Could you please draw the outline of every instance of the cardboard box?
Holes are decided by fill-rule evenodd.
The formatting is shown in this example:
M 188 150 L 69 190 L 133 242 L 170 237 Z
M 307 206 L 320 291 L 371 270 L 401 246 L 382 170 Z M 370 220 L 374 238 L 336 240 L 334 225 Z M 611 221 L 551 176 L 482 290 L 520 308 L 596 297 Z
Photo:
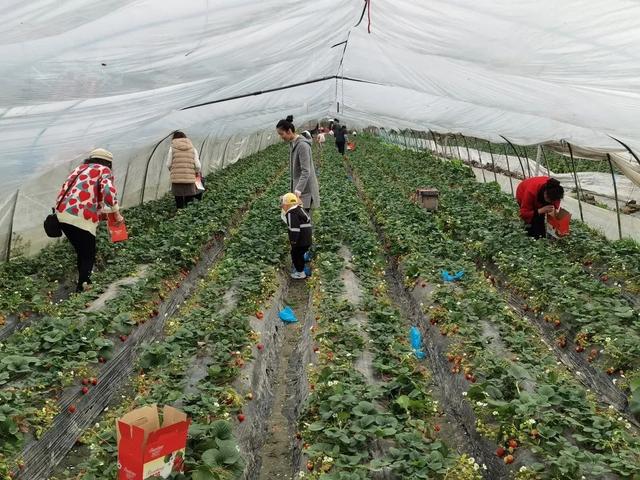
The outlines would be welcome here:
M 190 422 L 184 413 L 170 406 L 164 406 L 162 413 L 163 422 L 161 427 L 157 405 L 150 405 L 133 411 L 116 421 L 117 425 L 117 436 L 119 480 L 143 480 L 151 477 L 166 478 L 174 471 L 183 471 L 183 466 L 188 430 Z

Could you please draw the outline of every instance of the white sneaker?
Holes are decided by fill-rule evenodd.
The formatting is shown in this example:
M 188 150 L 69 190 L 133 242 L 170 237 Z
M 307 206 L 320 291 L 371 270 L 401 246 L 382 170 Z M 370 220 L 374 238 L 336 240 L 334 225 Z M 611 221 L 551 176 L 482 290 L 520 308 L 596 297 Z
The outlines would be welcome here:
M 291 278 L 294 279 L 305 279 L 306 277 L 305 271 L 299 272 L 296 271 L 291 274 Z

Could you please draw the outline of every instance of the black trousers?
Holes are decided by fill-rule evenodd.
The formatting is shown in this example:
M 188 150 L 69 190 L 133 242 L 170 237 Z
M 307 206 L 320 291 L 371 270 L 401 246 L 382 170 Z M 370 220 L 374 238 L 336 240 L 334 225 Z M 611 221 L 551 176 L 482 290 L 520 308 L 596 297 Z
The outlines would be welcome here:
M 293 265 L 296 271 L 299 272 L 305 271 L 304 270 L 305 263 L 304 258 L 305 253 L 309 250 L 310 246 L 299 246 L 291 245 L 291 256 Z
M 343 141 L 341 142 L 336 141 L 336 146 L 338 150 L 339 153 L 343 155 L 345 154 L 345 146 L 346 142 Z
M 535 214 L 533 218 L 531 225 L 527 225 L 526 229 L 528 236 L 538 239 L 546 237 L 546 220 L 545 215 Z
M 78 281 L 77 288 L 78 292 L 82 291 L 82 286 L 83 282 L 91 283 L 91 274 L 95 263 L 96 255 L 96 236 L 87 231 L 66 223 L 61 223 L 61 228 L 76 252 L 77 256 Z
M 192 195 L 190 196 L 175 196 L 176 205 L 178 209 L 180 209 L 185 207 L 189 204 L 193 202 L 197 195 Z

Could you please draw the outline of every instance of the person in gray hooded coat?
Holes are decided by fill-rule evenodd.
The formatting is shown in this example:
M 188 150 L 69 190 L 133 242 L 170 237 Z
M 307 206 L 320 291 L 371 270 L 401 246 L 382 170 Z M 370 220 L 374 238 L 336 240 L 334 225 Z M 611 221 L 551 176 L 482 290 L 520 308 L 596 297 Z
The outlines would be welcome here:
M 289 143 L 290 159 L 290 191 L 294 192 L 302 202 L 304 209 L 308 211 L 313 208 L 318 208 L 320 204 L 319 188 L 312 156 L 312 146 L 311 141 L 295 132 L 292 116 L 288 116 L 287 119 L 279 121 L 276 127 L 278 135 L 285 141 Z

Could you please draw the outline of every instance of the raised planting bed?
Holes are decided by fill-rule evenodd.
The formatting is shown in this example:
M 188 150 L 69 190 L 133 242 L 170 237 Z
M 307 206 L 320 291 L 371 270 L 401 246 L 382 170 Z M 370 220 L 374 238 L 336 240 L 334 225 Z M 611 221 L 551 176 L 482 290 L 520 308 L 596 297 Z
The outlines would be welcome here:
M 397 256 L 399 269 L 404 275 L 405 288 L 411 293 L 424 318 L 423 325 L 426 337 L 441 337 L 449 343 L 450 374 L 464 379 L 468 386 L 466 397 L 477 417 L 476 430 L 496 443 L 495 455 L 511 467 L 511 474 L 517 478 L 630 478 L 637 474 L 636 467 L 640 444 L 635 428 L 625 418 L 624 412 L 619 412 L 581 386 L 578 373 L 565 368 L 541 340 L 539 330 L 513 310 L 476 265 L 477 255 L 471 246 L 462 224 L 473 220 L 471 216 L 453 215 L 452 208 L 464 208 L 459 197 L 451 198 L 465 186 L 464 179 L 470 174 L 465 166 L 447 163 L 450 167 L 433 166 L 433 171 L 448 168 L 448 184 L 437 183 L 438 175 L 430 176 L 431 166 L 412 164 L 413 155 L 368 143 L 350 158 L 374 217 L 385 237 L 388 250 Z M 411 200 L 411 196 L 419 184 L 433 186 L 440 190 L 440 208 L 438 214 L 428 213 Z M 440 274 L 443 269 L 454 271 L 465 270 L 464 279 L 453 286 L 444 283 Z M 484 217 L 476 208 L 475 217 Z M 499 245 L 504 249 L 505 237 Z
M 24 446 L 41 437 L 49 428 L 59 412 L 65 411 L 70 391 L 74 391 L 81 379 L 98 377 L 102 370 L 109 367 L 109 362 L 132 343 L 129 337 L 139 330 L 147 320 L 155 321 L 159 316 L 160 305 L 189 276 L 189 271 L 212 246 L 223 241 L 225 230 L 238 223 L 247 207 L 279 176 L 283 168 L 282 153 L 276 147 L 264 153 L 261 161 L 251 160 L 251 167 L 244 172 L 237 171 L 235 187 L 225 183 L 217 186 L 222 190 L 215 189 L 213 182 L 204 201 L 182 211 L 169 222 L 155 226 L 154 231 L 162 233 L 156 250 L 145 248 L 145 262 L 149 261 L 148 255 L 157 255 L 150 264 L 144 277 L 134 284 L 120 289 L 114 298 L 98 310 L 86 311 L 87 297 L 76 295 L 57 306 L 55 314 L 40 319 L 29 326 L 16 331 L 0 345 L 0 392 L 5 410 L 7 428 L 0 431 L 0 438 L 3 442 L 3 450 L 0 454 L 0 462 L 7 469 L 18 460 L 16 456 Z

